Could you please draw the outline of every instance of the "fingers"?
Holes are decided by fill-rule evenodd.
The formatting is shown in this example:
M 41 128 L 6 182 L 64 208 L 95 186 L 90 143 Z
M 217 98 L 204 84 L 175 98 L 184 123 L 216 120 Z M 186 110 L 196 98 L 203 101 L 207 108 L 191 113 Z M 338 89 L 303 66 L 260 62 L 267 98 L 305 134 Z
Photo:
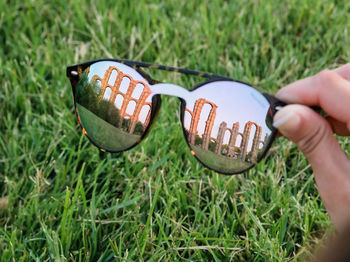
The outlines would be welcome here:
M 321 116 L 308 107 L 300 105 L 288 105 L 279 111 L 274 118 L 274 126 L 278 128 L 279 132 L 297 144 L 298 148 L 305 154 L 311 165 L 313 162 L 317 163 L 319 159 L 326 157 L 331 161 L 330 158 L 333 158 L 335 151 L 338 154 L 344 154 L 333 134 L 331 127 L 327 121 Z
M 283 135 L 293 141 L 304 154 L 312 166 L 320 195 L 329 214 L 337 229 L 340 230 L 347 224 L 350 216 L 350 210 L 346 207 L 350 207 L 350 161 L 335 138 L 332 132 L 335 132 L 340 135 L 350 135 L 350 63 L 333 71 L 327 70 L 321 72 L 314 76 L 303 79 L 289 85 L 279 91 L 276 96 L 286 102 L 300 105 L 288 105 L 278 111 L 274 118 L 274 125 L 279 131 Z M 326 119 L 307 106 L 320 106 L 328 115 Z
M 348 64 L 339 68 L 335 71 L 326 70 L 319 73 L 314 76 L 297 81 L 279 90 L 276 96 L 282 100 L 291 103 L 303 104 L 311 106 L 320 106 L 329 115 L 333 118 L 345 123 L 350 131 L 350 81 L 346 80 L 350 77 L 350 65 Z
M 293 141 L 304 154 L 313 168 L 314 173 L 319 192 L 329 214 L 336 227 L 340 230 L 347 222 L 350 215 L 350 210 L 344 207 L 350 206 L 350 162 L 334 136 L 331 126 L 327 120 L 308 107 L 301 105 L 288 105 L 278 111 L 274 118 L 274 126 L 278 128 L 279 132 Z
M 342 122 L 339 121 L 334 118 L 328 116 L 326 119 L 330 125 L 334 133 L 341 136 L 350 136 L 350 131 L 347 127 L 347 125 Z

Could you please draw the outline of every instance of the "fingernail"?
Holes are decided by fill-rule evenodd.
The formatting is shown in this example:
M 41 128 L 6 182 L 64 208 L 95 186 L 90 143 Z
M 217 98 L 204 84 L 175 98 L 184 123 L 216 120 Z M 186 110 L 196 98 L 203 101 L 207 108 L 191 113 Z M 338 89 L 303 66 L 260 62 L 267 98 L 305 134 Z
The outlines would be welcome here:
M 286 122 L 292 117 L 294 113 L 291 111 L 286 114 L 278 117 L 277 118 L 277 114 L 280 112 L 278 112 L 276 115 L 274 119 L 273 126 L 276 128 L 280 127 L 282 125 Z
M 299 129 L 300 118 L 298 114 L 297 114 L 287 107 L 282 109 L 275 115 L 274 120 L 273 126 L 279 129 L 282 133 L 287 132 L 295 131 L 298 127 Z

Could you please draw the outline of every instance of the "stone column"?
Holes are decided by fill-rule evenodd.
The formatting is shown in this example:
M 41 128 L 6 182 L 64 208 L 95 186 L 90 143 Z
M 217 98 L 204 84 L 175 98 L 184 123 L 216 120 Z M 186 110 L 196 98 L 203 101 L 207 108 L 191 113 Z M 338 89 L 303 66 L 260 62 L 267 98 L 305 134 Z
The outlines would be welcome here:
M 251 161 L 254 163 L 258 162 L 257 161 L 259 147 L 261 134 L 261 127 L 254 123 L 254 124 L 256 127 L 256 129 L 254 137 L 251 151 L 252 151 Z
M 148 86 L 145 86 L 144 83 L 141 82 L 144 86 L 143 91 L 139 99 L 131 98 L 129 99 L 136 102 L 136 105 L 133 114 L 131 118 L 131 122 L 129 130 L 129 133 L 133 133 L 137 122 L 139 121 L 139 115 L 143 106 L 147 103 L 145 102 L 149 95 L 152 93 Z M 141 83 L 139 82 L 134 84 L 136 85 L 135 86 L 139 83 Z M 151 105 L 150 106 L 151 108 Z
M 197 128 L 200 115 L 204 103 L 204 99 L 201 98 L 201 99 L 196 100 L 193 110 L 192 116 L 189 133 L 188 137 L 189 143 L 195 145 L 195 137 L 197 134 Z
M 211 108 L 209 116 L 206 122 L 205 131 L 204 131 L 202 147 L 203 149 L 208 150 L 209 141 L 211 136 L 211 133 L 215 119 L 216 115 L 216 110 L 217 106 L 211 102 L 205 101 L 206 103 L 210 104 L 212 108 Z
M 114 105 L 116 97 L 119 92 L 120 86 L 121 83 L 124 76 L 122 72 L 117 71 L 118 74 L 115 82 L 112 88 L 111 96 L 110 97 L 109 101 L 113 103 Z
M 149 105 L 150 110 L 148 112 L 146 119 L 144 123 L 144 132 L 145 130 L 149 124 L 150 120 L 151 112 L 152 111 L 151 104 L 149 103 L 145 103 Z
M 106 88 L 107 86 L 108 88 L 108 81 L 112 72 L 114 69 L 117 70 L 118 74 L 119 74 L 118 70 L 114 67 L 110 66 L 106 71 L 104 76 L 102 80 L 100 77 L 101 82 L 101 86 L 100 99 L 102 99 L 104 95 Z
M 241 160 L 244 161 L 245 161 L 247 153 L 247 149 L 250 133 L 251 127 L 251 123 L 250 121 L 246 123 L 245 127 L 241 144 Z
M 217 154 L 221 154 L 221 150 L 224 137 L 225 131 L 226 131 L 227 123 L 223 121 L 224 122 L 220 122 L 222 123 L 220 124 L 218 133 L 216 142 L 215 153 Z
M 234 155 L 235 146 L 238 133 L 239 129 L 239 122 L 235 122 L 237 123 L 234 123 L 231 130 L 231 134 L 228 147 L 228 152 L 227 156 L 229 157 L 233 157 Z

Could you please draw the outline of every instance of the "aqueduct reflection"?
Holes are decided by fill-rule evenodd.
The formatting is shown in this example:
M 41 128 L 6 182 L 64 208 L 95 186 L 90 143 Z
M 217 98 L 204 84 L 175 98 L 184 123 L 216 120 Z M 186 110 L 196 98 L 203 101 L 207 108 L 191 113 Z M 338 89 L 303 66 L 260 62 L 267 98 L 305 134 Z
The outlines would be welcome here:
M 248 120 L 245 124 L 243 133 L 239 132 L 240 123 L 236 122 L 232 124 L 232 127 L 228 127 L 228 125 L 224 120 L 220 124 L 216 137 L 211 136 L 218 106 L 218 105 L 203 98 L 201 98 L 196 100 L 192 112 L 189 108 L 184 109 L 190 114 L 191 118 L 189 128 L 186 128 L 189 143 L 195 146 L 199 146 L 204 150 L 209 150 L 219 155 L 223 155 L 229 158 L 239 159 L 245 161 L 256 163 L 257 161 L 259 151 L 267 142 L 269 136 L 266 134 L 263 141 L 261 140 L 262 128 L 256 123 Z M 203 107 L 206 104 L 211 106 L 207 119 L 205 122 L 205 126 L 204 131 L 201 136 L 198 133 L 198 127 Z M 229 132 L 229 136 L 228 143 L 224 143 L 224 139 L 227 132 Z M 255 131 L 251 142 L 250 142 L 252 127 L 255 127 Z M 242 138 L 238 146 L 237 145 L 237 138 Z M 247 149 L 250 144 L 250 150 Z
M 152 104 L 146 101 L 151 94 L 152 93 L 148 85 L 144 81 L 135 80 L 129 75 L 124 73 L 115 66 L 109 66 L 104 75 L 103 78 L 97 75 L 93 75 L 91 79 L 91 83 L 99 83 L 98 85 L 100 89 L 98 96 L 101 101 L 105 97 L 109 88 L 110 91 L 108 101 L 116 105 L 116 99 L 119 94 L 122 98 L 122 102 L 119 110 L 120 118 L 118 127 L 122 129 L 123 120 L 130 119 L 130 122 L 127 127 L 128 133 L 133 134 L 137 123 L 142 124 L 144 131 L 150 121 L 150 117 Z M 128 79 L 129 84 L 122 91 L 122 82 Z M 128 108 L 133 102 L 135 105 L 134 110 L 131 109 L 132 113 L 128 113 Z M 117 73 L 113 84 L 109 83 L 111 82 L 113 72 Z M 141 111 L 147 117 L 140 118 Z M 89 67 L 86 72 L 89 73 L 90 69 Z
M 215 137 L 212 136 L 218 105 L 204 98 L 200 98 L 195 101 L 192 111 L 188 108 L 185 109 L 191 117 L 188 127 L 185 120 L 185 128 L 189 144 L 225 157 L 253 163 L 257 162 L 258 154 L 261 149 L 267 142 L 269 136 L 266 134 L 263 140 L 261 139 L 262 133 L 262 127 L 256 123 L 251 121 L 245 122 L 243 132 L 239 132 L 240 126 L 240 122 L 229 123 L 223 120 L 219 125 Z M 114 66 L 109 66 L 102 77 L 95 73 L 90 79 L 90 83 L 99 88 L 97 96 L 100 101 L 107 99 L 109 103 L 115 106 L 119 95 L 123 99 L 118 107 L 119 111 L 118 120 L 114 126 L 125 130 L 130 134 L 140 134 L 140 131 L 135 133 L 135 126 L 139 130 L 142 125 L 141 134 L 149 124 L 152 104 L 146 100 L 153 94 L 146 82 L 133 79 L 130 75 L 126 74 Z M 206 105 L 210 106 L 210 110 L 206 119 L 203 124 L 201 117 L 203 109 Z M 199 136 L 198 128 L 204 126 L 203 130 Z M 89 74 L 91 68 L 87 68 L 84 73 Z M 134 108 L 130 110 L 130 104 L 134 104 Z M 125 126 L 125 120 L 128 120 L 126 128 Z M 80 70 L 78 74 L 83 74 Z M 229 138 L 227 140 L 227 134 L 229 134 Z

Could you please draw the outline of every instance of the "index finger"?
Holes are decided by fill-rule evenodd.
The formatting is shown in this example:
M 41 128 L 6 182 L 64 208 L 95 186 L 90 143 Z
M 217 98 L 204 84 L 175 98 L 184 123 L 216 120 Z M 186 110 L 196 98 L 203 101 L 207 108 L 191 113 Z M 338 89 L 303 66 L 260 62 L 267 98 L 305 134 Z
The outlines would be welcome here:
M 302 104 L 310 106 L 319 106 L 329 115 L 338 120 L 347 124 L 350 130 L 350 81 L 346 80 L 350 77 L 350 63 L 349 63 L 333 71 L 329 70 L 325 70 L 315 75 L 295 82 L 283 88 L 277 92 L 276 97 L 288 103 Z

